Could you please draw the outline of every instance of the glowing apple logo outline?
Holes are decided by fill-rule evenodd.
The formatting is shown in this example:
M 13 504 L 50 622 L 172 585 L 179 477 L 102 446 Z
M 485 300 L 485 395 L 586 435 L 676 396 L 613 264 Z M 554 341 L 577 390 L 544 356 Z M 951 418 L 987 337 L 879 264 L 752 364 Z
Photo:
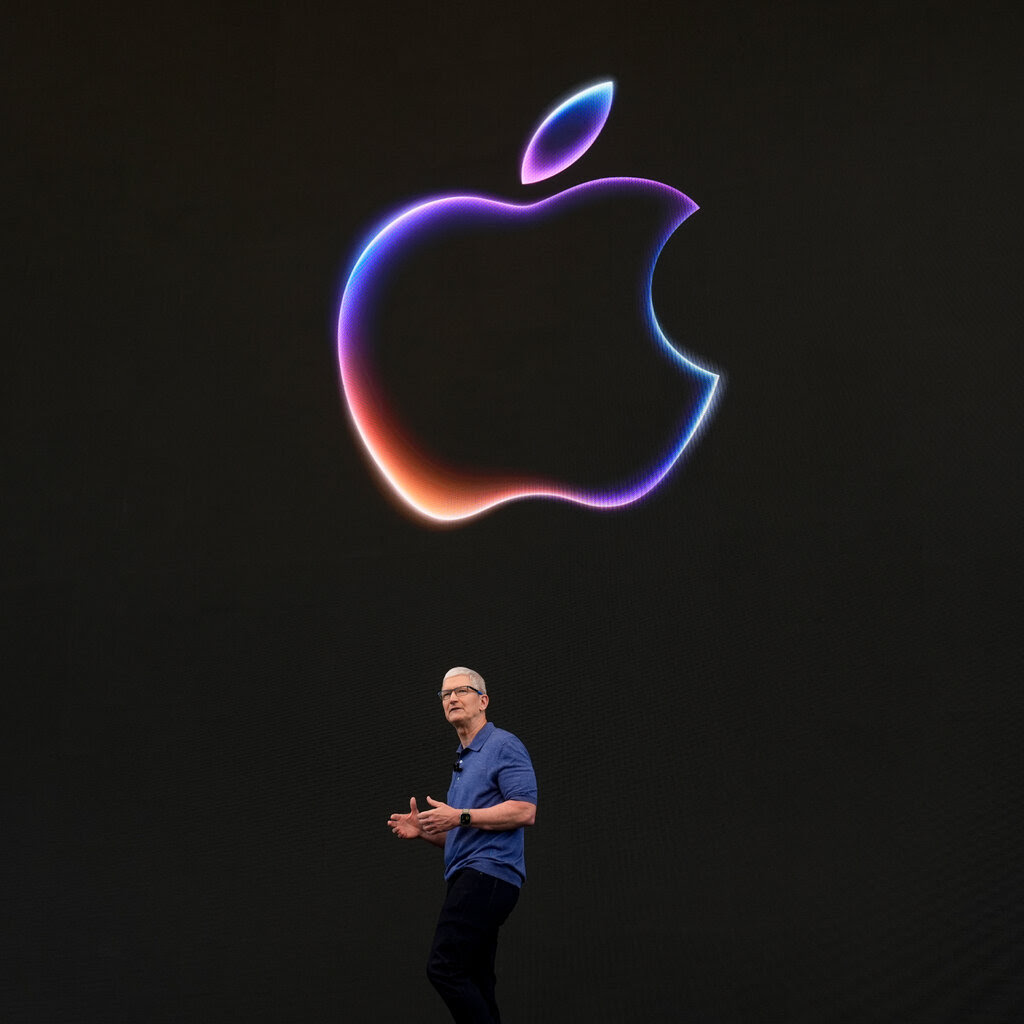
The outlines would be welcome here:
M 514 203 L 479 195 L 457 195 L 428 198 L 399 212 L 363 246 L 347 278 L 338 314 L 337 347 L 341 383 L 354 427 L 383 478 L 400 499 L 420 515 L 442 524 L 468 519 L 504 503 L 531 497 L 553 498 L 606 510 L 632 504 L 650 492 L 665 478 L 701 428 L 713 407 L 721 377 L 685 356 L 663 333 L 655 315 L 651 291 L 654 270 L 663 247 L 679 225 L 699 207 L 682 193 L 668 185 L 646 179 L 617 177 L 591 180 L 532 203 Z M 482 215 L 506 219 L 525 215 L 596 192 L 639 188 L 660 193 L 674 209 L 654 244 L 644 280 L 644 304 L 649 330 L 666 351 L 702 384 L 703 392 L 695 411 L 661 463 L 637 482 L 611 491 L 587 491 L 540 479 L 524 479 L 511 484 L 507 475 L 474 474 L 439 464 L 403 432 L 397 420 L 388 415 L 386 397 L 379 393 L 364 353 L 369 351 L 369 312 L 378 282 L 391 254 L 442 225 Z M 613 81 L 603 81 L 577 92 L 555 107 L 541 122 L 528 143 L 522 160 L 521 181 L 528 184 L 550 178 L 579 159 L 595 141 L 609 116 L 614 90 Z

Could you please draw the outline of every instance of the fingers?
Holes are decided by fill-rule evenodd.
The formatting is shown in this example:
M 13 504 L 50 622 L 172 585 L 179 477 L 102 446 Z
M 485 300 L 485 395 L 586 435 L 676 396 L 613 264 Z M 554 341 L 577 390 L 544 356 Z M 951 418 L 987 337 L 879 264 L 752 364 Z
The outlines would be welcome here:
M 427 801 L 431 806 L 436 807 L 441 806 L 441 802 L 435 800 L 428 795 L 426 798 Z
M 421 833 L 422 827 L 419 821 L 421 814 L 418 809 L 416 798 L 410 797 L 410 812 L 406 814 L 392 813 L 386 823 L 393 833 L 400 838 L 407 839 L 414 838 Z
M 416 821 L 417 815 L 415 798 L 411 798 L 410 802 L 411 814 L 392 813 L 386 823 L 396 837 L 405 839 L 414 837 L 419 831 Z

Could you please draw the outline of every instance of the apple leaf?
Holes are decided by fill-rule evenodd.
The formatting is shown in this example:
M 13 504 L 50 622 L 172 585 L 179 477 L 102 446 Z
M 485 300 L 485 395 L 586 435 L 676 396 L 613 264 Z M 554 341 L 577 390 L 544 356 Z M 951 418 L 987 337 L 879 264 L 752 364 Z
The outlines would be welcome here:
M 525 185 L 551 177 L 575 162 L 588 150 L 602 130 L 610 112 L 614 90 L 614 81 L 609 80 L 591 86 L 570 96 L 547 114 L 533 134 L 524 153 L 521 170 L 521 180 Z

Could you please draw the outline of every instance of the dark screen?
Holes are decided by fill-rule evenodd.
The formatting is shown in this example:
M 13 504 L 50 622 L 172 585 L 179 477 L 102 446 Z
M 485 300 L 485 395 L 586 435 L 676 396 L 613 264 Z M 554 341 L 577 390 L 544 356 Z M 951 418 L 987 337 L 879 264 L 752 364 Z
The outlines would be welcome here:
M 434 697 L 446 668 L 469 664 L 489 681 L 491 719 L 525 741 L 538 772 L 539 818 L 527 835 L 528 882 L 499 944 L 499 996 L 508 1021 L 1006 1022 L 1024 1013 L 1020 854 L 1022 785 L 1020 447 L 1019 17 L 1003 5 L 738 3 L 508 8 L 176 5 L 20 10 L 5 31 L 6 333 L 3 390 L 4 863 L 8 871 L 2 1016 L 7 1021 L 445 1021 L 422 970 L 443 888 L 438 851 L 392 838 L 386 816 L 446 790 L 456 740 Z M 530 498 L 439 529 L 398 503 L 353 432 L 339 382 L 334 332 L 345 277 L 369 232 L 414 199 L 470 192 L 529 202 L 575 182 L 620 174 L 670 183 L 702 207 L 673 234 L 656 266 L 652 299 L 665 334 L 724 375 L 713 418 L 659 488 L 618 512 Z M 534 245 L 454 239 L 387 308 L 379 368 L 411 429 L 456 465 L 565 475 L 601 486 L 627 476 L 659 450 L 679 398 L 610 297 L 645 242 L 632 215 L 591 223 L 574 212 Z M 591 150 L 550 184 L 519 185 L 519 159 L 537 119 L 570 91 L 605 76 L 618 83 L 610 118 Z M 504 290 L 440 292 L 470 265 Z

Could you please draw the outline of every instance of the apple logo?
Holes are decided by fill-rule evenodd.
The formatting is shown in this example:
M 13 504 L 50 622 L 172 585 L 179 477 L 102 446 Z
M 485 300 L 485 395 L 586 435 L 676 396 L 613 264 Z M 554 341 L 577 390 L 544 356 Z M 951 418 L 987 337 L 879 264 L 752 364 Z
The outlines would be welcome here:
M 531 497 L 553 498 L 605 510 L 632 504 L 659 485 L 697 436 L 714 406 L 721 378 L 684 354 L 661 332 L 650 293 L 655 266 L 668 238 L 698 208 L 687 196 L 665 184 L 632 176 L 591 179 L 539 200 L 519 203 L 480 195 L 441 195 L 419 201 L 390 218 L 361 248 L 344 285 L 338 318 L 337 347 L 341 382 L 353 426 L 387 486 L 417 514 L 439 524 L 466 520 L 505 502 Z M 551 371 L 543 351 L 573 345 L 571 369 L 558 394 L 586 390 L 591 369 L 612 350 L 611 337 L 629 343 L 625 364 L 647 358 L 654 391 L 666 380 L 680 388 L 663 419 L 647 416 L 645 403 L 630 412 L 631 424 L 653 419 L 653 457 L 636 445 L 627 448 L 629 460 L 601 479 L 571 460 L 546 465 L 543 454 L 561 432 L 576 431 L 575 441 L 603 452 L 612 447 L 599 437 L 599 422 L 563 412 L 564 402 L 544 397 L 542 375 Z M 610 113 L 615 83 L 604 80 L 574 93 L 549 112 L 532 134 L 520 165 L 524 186 L 547 180 L 574 163 L 594 144 Z M 570 261 L 550 256 L 554 237 L 571 230 L 580 240 L 573 261 L 598 257 L 611 267 L 603 278 L 581 276 L 574 287 L 559 285 L 554 270 Z M 433 397 L 453 411 L 455 427 L 476 443 L 471 454 L 446 449 L 432 423 L 417 422 L 415 407 Z M 474 358 L 503 368 L 490 393 Z M 431 365 L 436 349 L 470 323 L 438 368 Z M 561 309 L 558 333 L 543 341 L 540 320 L 550 321 L 553 308 Z M 490 253 L 502 246 L 517 253 L 504 264 L 490 264 Z M 514 445 L 528 421 L 534 433 L 519 452 Z M 520 300 L 544 292 L 540 314 Z M 487 418 L 497 391 L 505 395 L 505 405 Z M 630 217 L 609 221 L 610 212 L 626 206 Z M 511 297 L 496 287 L 515 275 Z M 402 396 L 402 381 L 412 381 L 413 393 Z M 481 468 L 480 451 L 486 451 L 489 468 Z M 521 388 L 512 398 L 508 389 L 521 380 Z

